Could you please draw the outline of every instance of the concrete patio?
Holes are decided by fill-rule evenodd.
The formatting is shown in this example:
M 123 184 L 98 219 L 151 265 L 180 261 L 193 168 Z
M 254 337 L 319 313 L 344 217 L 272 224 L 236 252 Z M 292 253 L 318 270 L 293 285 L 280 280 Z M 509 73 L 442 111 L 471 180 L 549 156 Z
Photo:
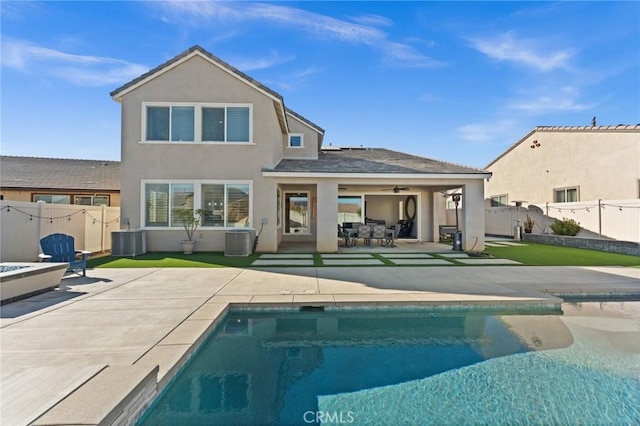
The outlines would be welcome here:
M 126 423 L 172 376 L 177 368 L 232 305 L 262 308 L 270 306 L 369 306 L 373 308 L 407 305 L 436 309 L 466 305 L 497 305 L 556 306 L 562 301 L 556 295 L 640 297 L 640 269 L 619 267 L 535 267 L 486 265 L 458 267 L 305 267 L 236 269 L 232 268 L 128 269 L 95 269 L 87 271 L 87 277 L 69 276 L 63 279 L 63 288 L 3 306 L 0 314 L 1 362 L 1 425 L 95 424 Z

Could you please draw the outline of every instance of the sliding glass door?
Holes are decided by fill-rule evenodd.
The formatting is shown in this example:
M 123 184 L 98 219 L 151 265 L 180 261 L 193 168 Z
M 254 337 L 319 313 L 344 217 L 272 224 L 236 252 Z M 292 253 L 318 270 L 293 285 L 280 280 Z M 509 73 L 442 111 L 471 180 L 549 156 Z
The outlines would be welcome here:
M 310 234 L 310 210 L 309 193 L 285 193 L 285 228 L 284 232 L 287 234 Z

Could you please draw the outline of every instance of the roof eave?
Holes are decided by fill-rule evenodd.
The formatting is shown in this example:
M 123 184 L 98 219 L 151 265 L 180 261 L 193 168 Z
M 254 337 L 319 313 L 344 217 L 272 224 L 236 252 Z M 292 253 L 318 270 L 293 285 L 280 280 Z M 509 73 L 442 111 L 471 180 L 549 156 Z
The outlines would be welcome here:
M 492 176 L 492 172 L 464 173 L 359 173 L 337 172 L 302 172 L 280 171 L 263 169 L 262 174 L 263 177 L 299 178 L 354 178 L 377 179 L 383 178 L 386 179 L 408 179 L 412 180 L 423 179 L 453 179 L 457 180 L 474 179 L 487 179 Z

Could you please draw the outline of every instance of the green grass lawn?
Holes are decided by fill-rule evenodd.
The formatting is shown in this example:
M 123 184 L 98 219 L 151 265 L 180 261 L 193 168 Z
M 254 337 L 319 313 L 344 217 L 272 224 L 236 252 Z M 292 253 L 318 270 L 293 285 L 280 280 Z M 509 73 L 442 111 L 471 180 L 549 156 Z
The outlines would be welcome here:
M 640 257 L 613 253 L 558 246 L 532 243 L 526 242 L 524 246 L 486 247 L 485 252 L 495 257 L 517 261 L 524 265 L 537 266 L 630 266 L 640 268 Z M 223 252 L 195 253 L 191 255 L 186 255 L 176 252 L 158 252 L 146 254 L 132 258 L 106 256 L 89 260 L 87 265 L 92 268 L 146 268 L 191 267 L 216 268 L 221 267 L 249 267 L 254 260 L 258 258 L 260 254 L 254 254 L 247 257 L 225 257 Z M 316 253 L 314 257 L 314 266 L 322 266 L 320 255 Z
M 97 268 L 142 268 L 195 267 L 212 268 L 223 267 L 247 267 L 260 255 L 256 254 L 246 257 L 225 257 L 223 252 L 212 252 L 194 253 L 190 255 L 185 255 L 178 252 L 155 252 L 134 257 L 136 258 L 124 257 L 115 257 L 109 256 L 88 260 L 88 267 Z
M 509 259 L 520 262 L 526 265 L 539 266 L 629 266 L 640 267 L 640 257 L 636 256 L 599 251 L 551 245 L 526 242 L 526 246 L 487 247 L 484 251 L 498 258 Z

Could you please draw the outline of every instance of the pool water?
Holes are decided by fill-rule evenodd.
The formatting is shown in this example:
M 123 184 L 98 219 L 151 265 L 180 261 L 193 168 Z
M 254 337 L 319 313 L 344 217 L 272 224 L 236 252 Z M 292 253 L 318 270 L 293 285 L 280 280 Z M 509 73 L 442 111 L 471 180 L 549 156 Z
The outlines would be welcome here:
M 640 420 L 640 301 L 562 304 L 562 312 L 490 312 L 486 310 L 381 311 L 283 312 L 260 313 L 232 312 L 207 340 L 160 396 L 140 421 L 140 425 L 213 424 L 478 424 L 637 424 Z

